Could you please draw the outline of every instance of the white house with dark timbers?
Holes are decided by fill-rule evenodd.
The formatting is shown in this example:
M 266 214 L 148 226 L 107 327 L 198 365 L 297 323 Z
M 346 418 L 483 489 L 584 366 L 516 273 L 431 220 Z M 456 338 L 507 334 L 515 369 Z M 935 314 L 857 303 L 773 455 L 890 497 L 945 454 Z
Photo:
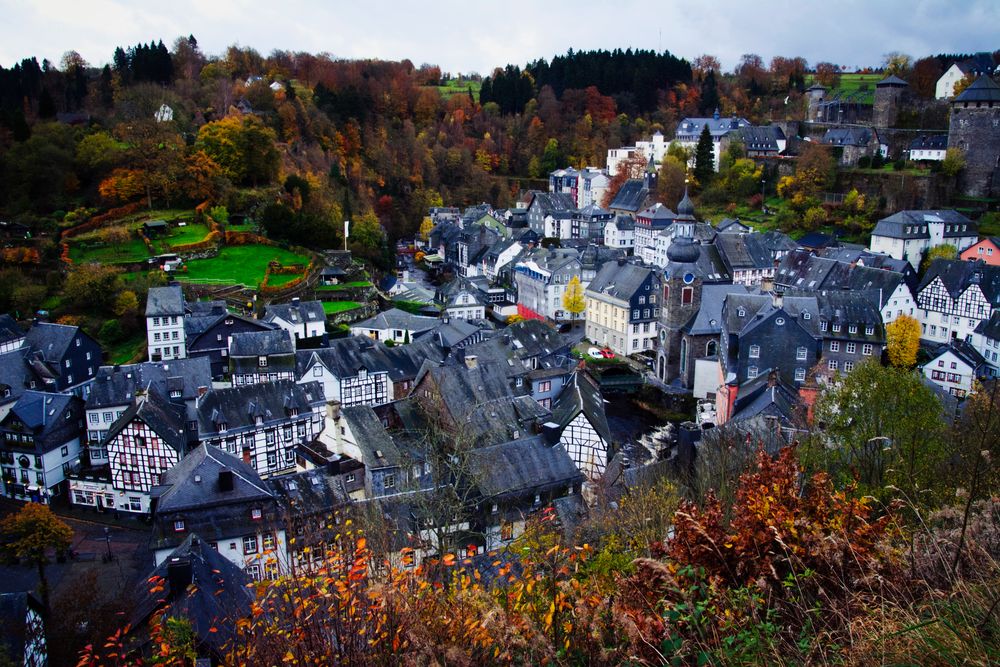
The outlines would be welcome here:
M 974 262 L 938 259 L 932 262 L 918 288 L 916 294 L 917 305 L 921 312 L 922 339 L 934 342 L 946 343 L 953 340 L 971 340 L 974 332 L 981 322 L 989 319 L 1000 306 L 1000 266 L 991 266 L 980 261 Z
M 320 336 L 326 333 L 326 315 L 321 301 L 301 301 L 297 296 L 288 303 L 278 304 L 270 304 L 265 309 L 263 321 L 276 325 L 290 333 L 295 339 L 310 338 Z
M 595 382 L 583 372 L 577 371 L 570 378 L 553 404 L 551 420 L 542 426 L 547 438 L 561 444 L 578 469 L 591 481 L 599 477 L 605 472 L 611 446 L 611 433 L 605 412 L 603 397 Z

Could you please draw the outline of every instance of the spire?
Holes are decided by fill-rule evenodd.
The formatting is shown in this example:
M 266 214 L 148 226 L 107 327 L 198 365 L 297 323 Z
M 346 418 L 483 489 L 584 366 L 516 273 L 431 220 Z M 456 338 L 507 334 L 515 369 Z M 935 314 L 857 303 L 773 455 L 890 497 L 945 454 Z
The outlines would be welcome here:
M 720 112 L 717 106 L 713 114 L 713 119 L 715 120 L 719 120 L 720 118 Z
M 688 194 L 688 186 L 685 184 L 685 189 L 684 196 L 678 204 L 677 209 L 678 216 L 689 216 L 693 217 L 695 209 L 693 203 Z

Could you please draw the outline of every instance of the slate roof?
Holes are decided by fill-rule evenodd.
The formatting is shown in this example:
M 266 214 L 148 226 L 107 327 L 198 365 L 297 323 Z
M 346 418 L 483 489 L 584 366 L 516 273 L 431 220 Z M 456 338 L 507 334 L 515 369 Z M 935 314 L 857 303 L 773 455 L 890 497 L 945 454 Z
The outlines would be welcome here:
M 744 285 L 728 284 L 707 284 L 702 286 L 701 303 L 698 311 L 685 326 L 684 330 L 693 335 L 716 335 L 721 333 L 723 307 L 729 294 L 751 294 L 753 289 Z
M 284 329 L 277 329 L 273 330 L 234 333 L 230 336 L 229 351 L 229 357 L 250 357 L 276 355 L 292 355 L 295 351 L 295 345 L 290 332 Z
M 225 646 L 234 640 L 236 620 L 250 616 L 254 594 L 248 586 L 251 582 L 247 574 L 199 537 L 191 534 L 147 577 L 142 577 L 134 592 L 135 605 L 130 624 L 133 629 L 143 630 L 154 613 L 165 608 L 164 617 L 189 619 L 197 644 L 208 647 L 217 657 L 223 655 Z M 191 564 L 191 585 L 182 590 L 171 590 L 169 580 L 170 564 Z M 153 591 L 149 579 L 163 579 L 164 590 Z
M 36 447 L 43 452 L 47 452 L 68 442 L 81 434 L 83 414 L 82 401 L 72 394 L 54 394 L 30 390 L 24 392 L 11 409 L 9 414 L 3 419 L 5 424 L 15 417 L 34 434 L 34 443 L 28 449 Z
M 603 397 L 597 384 L 585 372 L 577 371 L 572 374 L 553 403 L 551 421 L 564 430 L 579 414 L 583 413 L 597 433 L 609 447 L 612 443 L 612 437 L 606 414 Z
M 994 340 L 1000 340 L 1000 310 L 994 310 L 989 319 L 980 321 L 974 332 Z
M 604 265 L 588 285 L 586 291 L 587 293 L 600 294 L 611 298 L 629 302 L 637 290 L 639 290 L 653 269 L 652 268 L 631 263 L 620 264 L 616 262 L 609 262 Z
M 295 301 L 281 304 L 271 304 L 265 307 L 264 321 L 272 322 L 277 318 L 296 325 L 301 322 L 311 323 L 318 322 L 326 322 L 326 315 L 321 301 Z
M 922 135 L 913 140 L 909 146 L 910 150 L 947 150 L 948 138 L 946 134 L 939 135 Z
M 751 126 L 750 122 L 744 118 L 722 118 L 717 111 L 711 118 L 700 118 L 694 117 L 684 118 L 678 125 L 676 132 L 678 138 L 684 137 L 697 139 L 701 135 L 704 126 L 708 125 L 710 133 L 715 140 L 730 132 Z
M 151 389 L 147 395 L 136 400 L 112 425 L 108 431 L 105 441 L 109 442 L 120 434 L 124 428 L 136 418 L 148 425 L 160 438 L 163 442 L 183 456 L 187 448 L 187 441 L 185 433 L 185 411 L 183 407 L 170 402 L 155 389 Z
M 851 128 L 830 128 L 824 135 L 821 140 L 822 144 L 838 146 L 848 146 L 863 147 L 867 146 L 873 137 L 873 133 L 871 129 L 867 128 L 849 127 Z
M 375 316 L 350 325 L 352 329 L 398 330 L 410 330 L 412 335 L 431 330 L 440 324 L 440 320 L 436 318 L 415 315 L 397 308 L 393 308 L 379 313 Z
M 771 294 L 751 293 L 743 294 L 731 293 L 726 296 L 722 319 L 725 332 L 742 335 L 750 331 L 778 309 L 774 304 L 774 299 Z M 811 317 L 808 321 L 799 316 L 806 311 L 816 315 L 819 309 L 815 296 L 791 296 L 782 298 L 781 309 L 796 320 L 800 325 L 815 337 L 819 337 L 818 317 Z M 739 312 L 742 307 L 744 315 L 740 317 Z M 766 358 L 762 351 L 761 358 Z M 780 341 L 775 342 L 780 345 Z
M 25 334 L 23 330 L 9 314 L 0 314 L 0 343 L 6 343 L 24 337 Z
M 876 87 L 907 87 L 909 86 L 908 82 L 893 74 L 876 83 Z
M 543 217 L 549 215 L 564 211 L 571 211 L 577 208 L 572 196 L 568 193 L 558 193 L 536 192 L 532 201 L 531 207 L 539 207 Z
M 11 391 L 9 395 L 0 399 L 5 404 L 17 400 L 30 386 L 35 377 L 30 368 L 26 363 L 22 354 L 10 353 L 0 355 L 0 389 Z
M 68 352 L 77 334 L 82 333 L 79 327 L 45 322 L 36 322 L 28 331 L 25 336 L 25 347 L 32 353 L 40 354 L 43 361 L 50 366 L 56 366 L 52 370 L 58 374 L 58 367 Z
M 370 406 L 358 405 L 342 408 L 342 418 L 346 420 L 349 429 L 362 453 L 362 463 L 369 469 L 375 469 L 397 467 L 403 464 L 403 456 L 382 422 Z
M 677 218 L 677 214 L 661 203 L 657 202 L 637 213 L 637 218 L 641 218 L 653 222 L 652 226 L 657 227 L 661 225 L 670 224 L 673 220 Z
M 227 423 L 227 430 L 255 427 L 255 417 L 260 416 L 265 424 L 272 421 L 286 419 L 289 410 L 297 409 L 302 416 L 325 401 L 322 384 L 314 381 L 298 384 L 291 380 L 279 380 L 267 383 L 238 386 L 210 391 L 200 398 L 196 409 L 199 433 L 213 435 L 219 433 L 218 424 Z
M 613 211 L 619 210 L 636 213 L 644 206 L 649 196 L 649 191 L 642 179 L 630 179 L 625 182 L 609 205 L 609 208 Z
M 149 288 L 146 309 L 146 317 L 159 316 L 183 316 L 185 312 L 185 301 L 182 288 L 177 285 Z
M 169 396 L 171 390 L 181 390 L 181 400 L 189 400 L 196 397 L 199 387 L 212 387 L 211 365 L 209 358 L 203 356 L 168 361 L 150 362 L 121 366 L 102 366 L 98 370 L 94 381 L 91 385 L 86 405 L 87 409 L 94 409 L 131 403 L 135 396 L 150 387 L 155 388 L 162 396 Z
M 474 482 L 481 495 L 490 498 L 505 498 L 537 493 L 581 483 L 584 478 L 562 446 L 548 447 L 540 435 L 472 450 L 469 457 Z
M 779 149 L 778 141 L 786 139 L 783 130 L 778 126 L 769 125 L 771 126 L 750 126 L 744 127 L 737 131 L 737 135 L 743 142 L 748 151 L 773 151 L 777 152 Z
M 189 453 L 177 464 L 162 474 L 160 484 L 156 487 L 157 513 L 206 509 L 210 506 L 226 505 L 255 500 L 272 500 L 271 494 L 253 467 L 236 457 L 215 446 L 201 444 Z M 231 471 L 233 475 L 233 490 L 223 492 L 219 486 L 219 473 L 225 470 Z
M 935 259 L 931 264 L 918 287 L 917 292 L 921 291 L 939 276 L 944 286 L 952 297 L 956 298 L 973 283 L 978 284 L 984 295 L 994 307 L 1000 306 L 1000 266 L 991 266 L 980 261 L 974 262 L 959 260 Z
M 758 378 L 741 386 L 734 404 L 734 410 L 730 420 L 736 422 L 744 421 L 759 417 L 777 417 L 782 426 L 794 426 L 797 422 L 796 414 L 799 403 L 797 391 L 788 387 L 779 379 L 772 384 L 769 377 L 770 371 L 764 371 Z
M 983 102 L 1000 102 L 1000 86 L 988 76 L 980 76 L 952 101 L 954 103 Z
M 929 366 L 938 358 L 944 354 L 950 352 L 970 367 L 978 375 L 981 368 L 987 364 L 985 358 L 974 348 L 970 342 L 963 340 L 952 340 L 950 343 L 944 344 L 937 348 L 933 353 L 931 359 L 926 365 Z
M 716 227 L 717 233 L 748 233 L 752 231 L 750 227 L 738 219 L 725 218 L 720 220 Z
M 931 223 L 938 223 L 966 225 L 966 232 L 959 231 L 957 235 L 974 236 L 978 235 L 978 225 L 957 211 L 951 210 L 908 210 L 900 211 L 878 221 L 871 235 L 903 239 L 920 239 L 929 238 L 927 225 Z M 944 236 L 952 236 L 956 233 L 946 231 Z
M 730 273 L 735 270 L 762 269 L 773 267 L 774 261 L 770 248 L 766 245 L 761 234 L 727 234 L 718 234 L 714 244 L 717 248 L 724 264 Z

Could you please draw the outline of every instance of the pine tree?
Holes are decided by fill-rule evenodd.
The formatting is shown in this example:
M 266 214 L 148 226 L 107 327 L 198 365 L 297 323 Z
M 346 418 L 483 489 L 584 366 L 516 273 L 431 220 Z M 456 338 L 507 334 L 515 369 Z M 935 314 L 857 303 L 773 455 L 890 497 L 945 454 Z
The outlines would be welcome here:
M 707 123 L 704 127 L 696 147 L 695 158 L 694 175 L 698 182 L 703 186 L 707 184 L 715 175 L 714 151 L 713 141 Z

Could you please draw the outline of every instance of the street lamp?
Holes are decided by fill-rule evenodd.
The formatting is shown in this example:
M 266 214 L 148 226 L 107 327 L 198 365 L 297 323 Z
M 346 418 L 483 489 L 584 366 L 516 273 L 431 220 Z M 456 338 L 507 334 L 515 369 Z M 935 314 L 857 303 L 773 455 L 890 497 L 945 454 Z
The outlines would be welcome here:
M 110 535 L 110 531 L 109 527 L 105 526 L 104 531 L 107 549 L 106 560 L 110 563 L 113 559 L 113 555 L 111 549 L 110 542 L 111 544 Z

